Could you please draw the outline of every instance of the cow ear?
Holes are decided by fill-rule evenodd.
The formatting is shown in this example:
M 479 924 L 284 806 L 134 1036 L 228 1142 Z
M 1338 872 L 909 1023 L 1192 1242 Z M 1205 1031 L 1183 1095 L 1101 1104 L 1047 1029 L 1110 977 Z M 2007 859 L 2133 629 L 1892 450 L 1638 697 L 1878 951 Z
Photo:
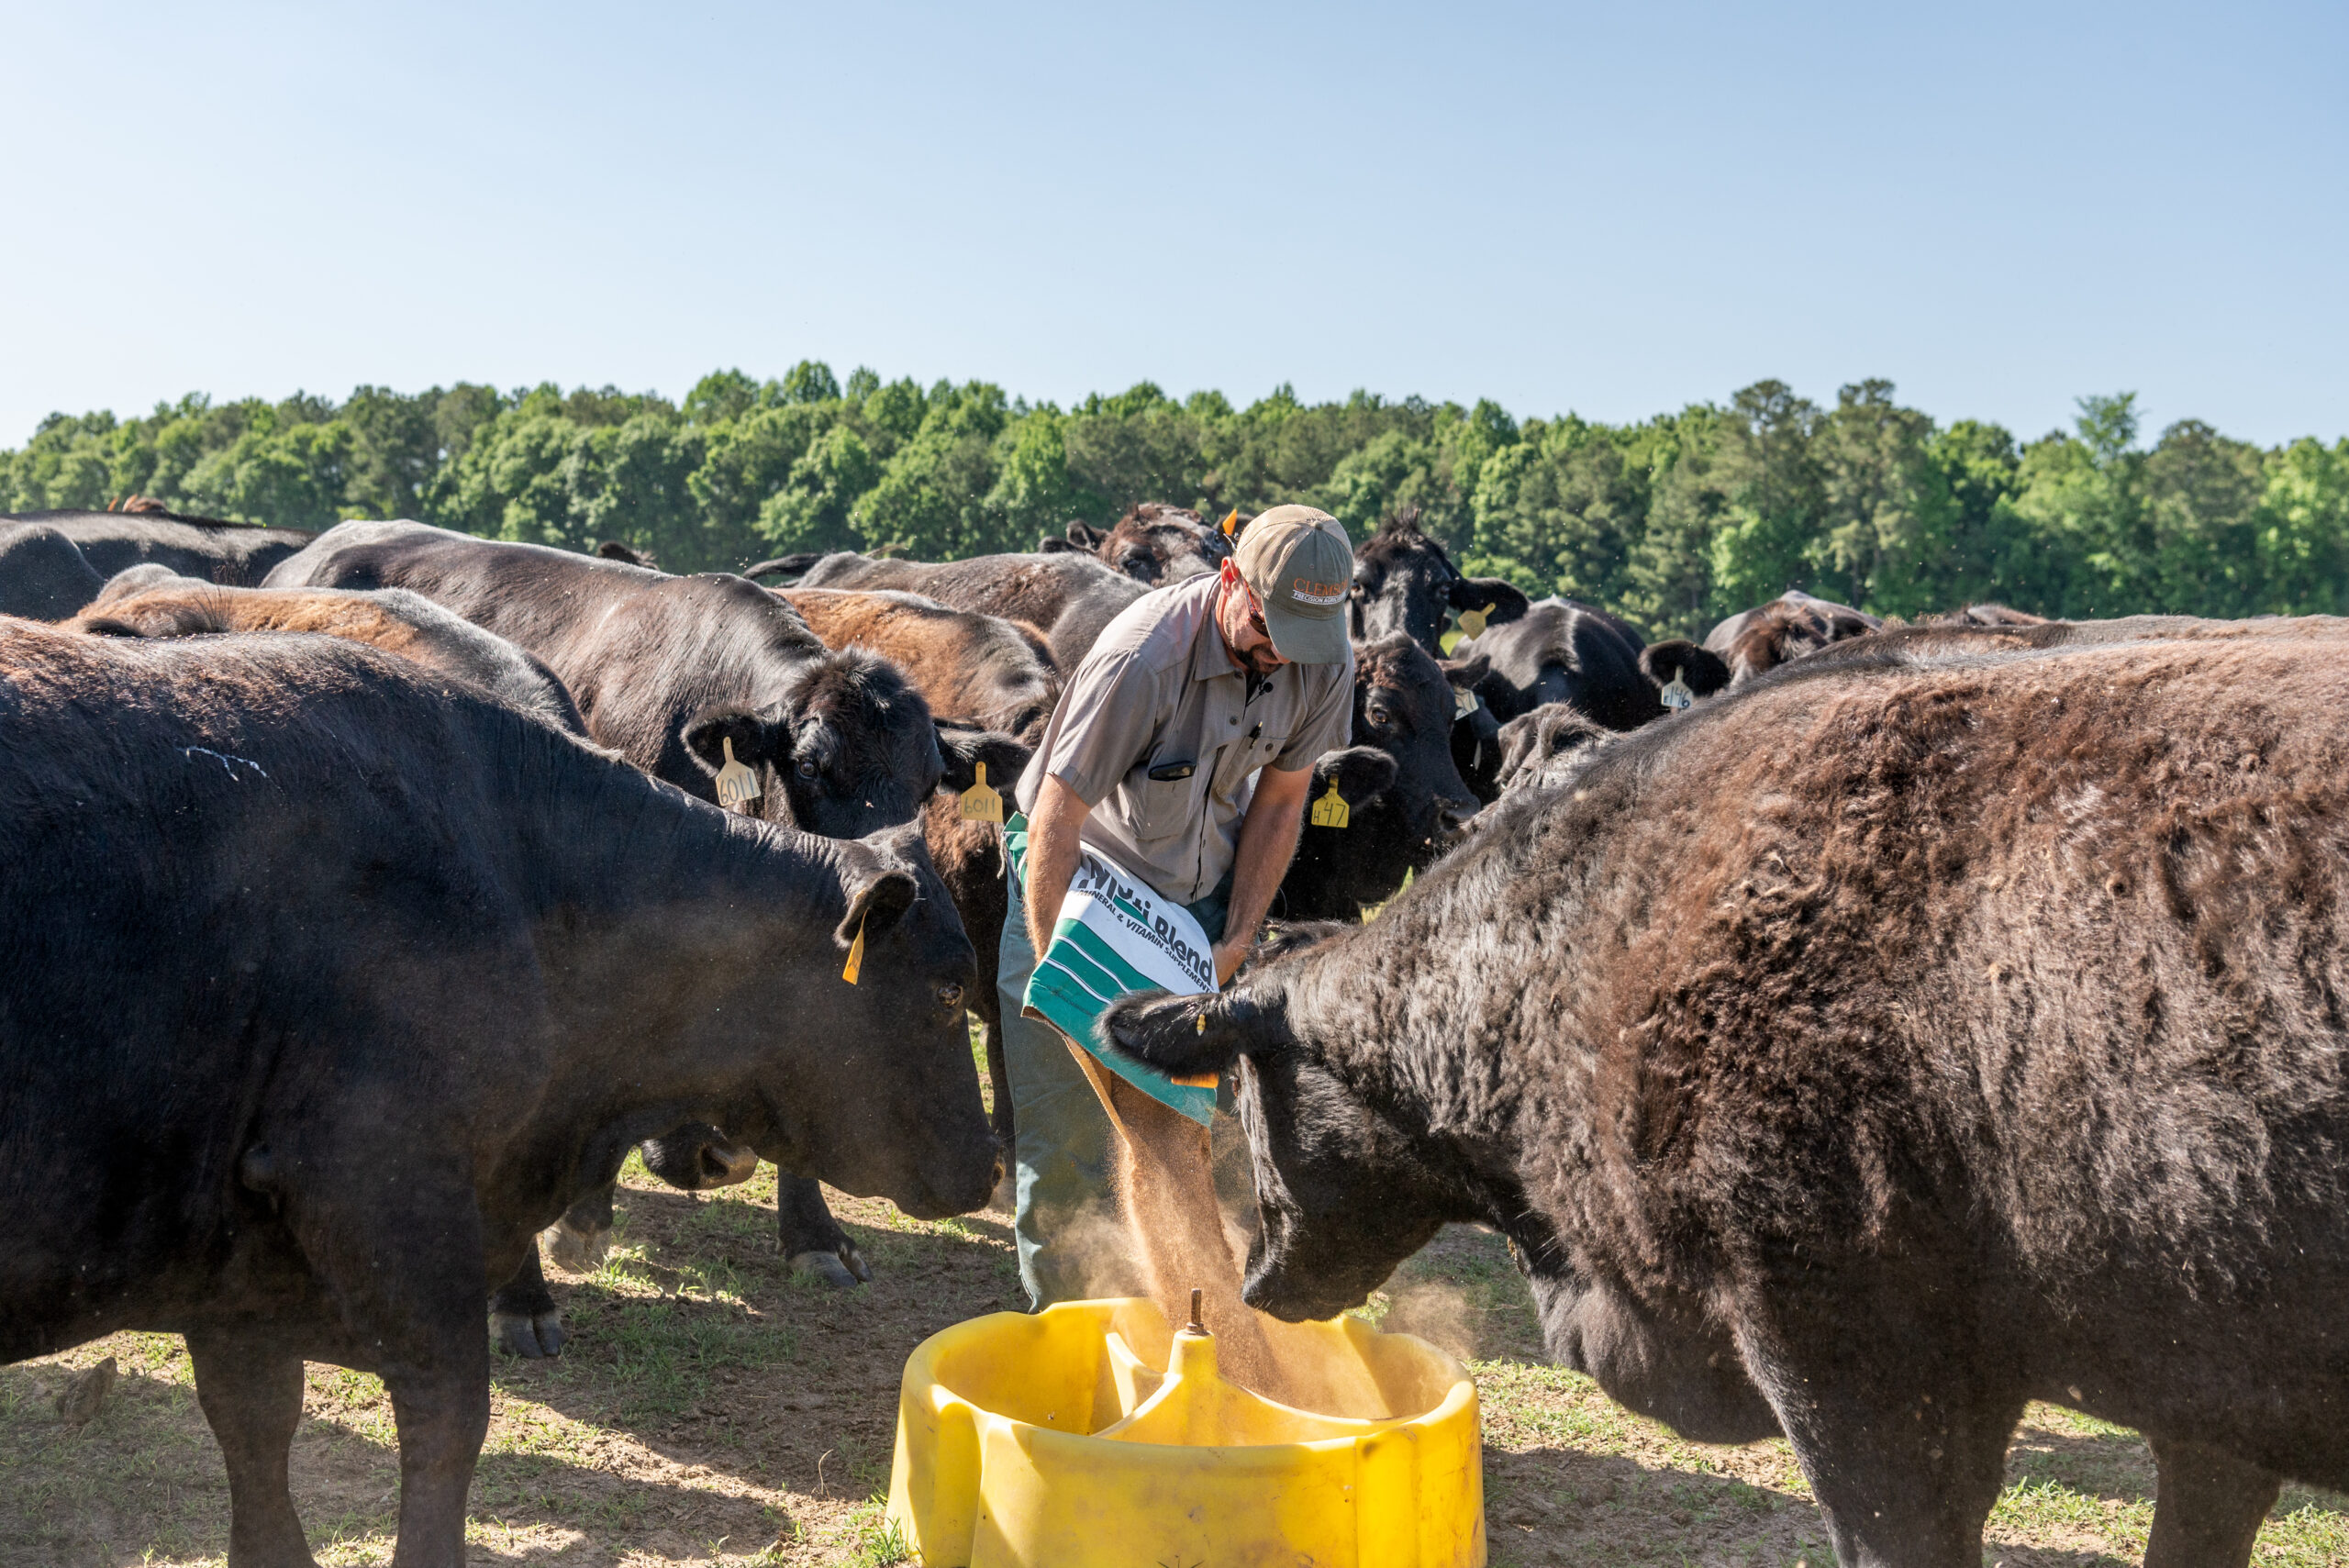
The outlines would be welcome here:
M 944 768 L 940 787 L 958 793 L 972 788 L 976 782 L 975 765 L 985 763 L 988 786 L 1007 795 L 1030 761 L 1032 750 L 1011 736 L 952 719 L 936 719 L 937 740 Z
M 1730 668 L 1718 655 L 1686 639 L 1672 639 L 1645 647 L 1639 657 L 1642 673 L 1660 687 L 1678 677 L 1697 697 L 1709 696 L 1729 685 L 1731 675 Z
M 1057 553 L 1076 551 L 1078 548 L 1064 538 L 1045 536 L 1040 539 L 1037 548 L 1037 553 Z
M 763 762 L 781 769 L 789 758 L 790 741 L 788 727 L 755 709 L 723 705 L 705 710 L 685 723 L 680 734 L 686 750 L 706 771 L 714 775 L 726 764 L 726 742 L 730 740 L 733 760 L 753 769 Z
M 143 638 L 146 634 L 139 627 L 125 620 L 109 616 L 77 617 L 75 628 L 88 635 L 134 639 Z
M 1454 611 L 1481 609 L 1488 603 L 1495 607 L 1486 615 L 1486 625 L 1497 625 L 1521 618 L 1531 607 L 1531 602 L 1523 592 L 1503 579 L 1487 577 L 1454 579 L 1449 585 L 1449 603 Z
M 1395 757 L 1375 747 L 1358 746 L 1322 754 L 1314 764 L 1309 797 L 1319 798 L 1335 783 L 1340 795 L 1353 807 L 1392 787 L 1398 771 Z
M 1072 547 L 1081 550 L 1091 551 L 1097 550 L 1108 536 L 1105 531 L 1092 527 L 1081 521 L 1073 521 L 1066 525 L 1065 537 Z
M 1101 1015 L 1099 1028 L 1113 1049 L 1174 1077 L 1219 1075 L 1230 1069 L 1241 1055 L 1263 1055 L 1291 1044 L 1282 1000 L 1262 1003 L 1242 993 L 1173 997 L 1156 991 L 1124 995 Z
M 887 931 L 910 909 L 918 897 L 918 884 L 909 872 L 893 865 L 852 886 L 848 910 L 835 930 L 835 943 L 842 951 L 850 949 L 860 934 L 874 938 Z
M 1442 662 L 1442 666 L 1448 683 L 1455 688 L 1463 690 L 1474 689 L 1489 673 L 1491 662 L 1489 654 L 1479 653 L 1466 660 Z

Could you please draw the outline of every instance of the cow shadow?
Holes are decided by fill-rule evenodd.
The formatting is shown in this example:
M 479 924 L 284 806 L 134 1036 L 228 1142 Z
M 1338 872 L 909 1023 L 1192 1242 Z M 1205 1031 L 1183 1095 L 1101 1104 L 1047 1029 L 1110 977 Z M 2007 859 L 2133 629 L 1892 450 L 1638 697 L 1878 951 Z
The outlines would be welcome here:
M 771 1204 L 629 1188 L 611 1259 L 593 1274 L 549 1273 L 570 1335 L 562 1357 L 532 1362 L 499 1354 L 491 1370 L 499 1388 L 584 1426 L 624 1436 L 664 1461 L 757 1476 L 760 1484 L 861 1497 L 885 1485 L 904 1361 L 929 1334 L 972 1317 L 1026 1307 L 1012 1261 L 1008 1217 L 984 1212 L 932 1224 L 895 1218 L 872 1203 L 838 1215 L 874 1273 L 872 1283 L 846 1291 L 795 1278 L 776 1250 Z
M 2032 1426 L 2017 1431 L 2009 1453 L 2007 1474 L 2009 1483 L 2053 1483 L 2098 1500 L 2132 1504 L 2151 1504 L 2155 1498 L 2156 1470 L 2149 1447 L 2138 1433 L 2119 1429 L 2104 1433 L 2062 1433 Z M 2315 1488 L 2288 1484 L 2268 1518 L 2276 1518 L 2305 1508 L 2349 1519 L 2349 1497 Z

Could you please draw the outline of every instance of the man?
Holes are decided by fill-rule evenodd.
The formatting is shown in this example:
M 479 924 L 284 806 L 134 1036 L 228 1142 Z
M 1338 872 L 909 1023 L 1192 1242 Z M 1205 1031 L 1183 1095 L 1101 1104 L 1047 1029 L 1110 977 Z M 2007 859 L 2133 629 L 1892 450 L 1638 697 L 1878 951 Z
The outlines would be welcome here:
M 1186 906 L 1211 941 L 1219 985 L 1241 966 L 1293 856 L 1315 759 L 1349 743 L 1353 661 L 1342 611 L 1353 565 L 1350 542 L 1337 519 L 1310 506 L 1282 506 L 1255 517 L 1219 572 L 1148 593 L 1112 620 L 1071 679 L 1015 795 L 1026 823 L 1025 884 L 1013 875 L 998 973 L 1007 1061 L 1016 1117 L 1017 1239 L 1022 1281 L 1036 1307 L 1086 1294 L 1085 1262 L 1072 1222 L 1109 1196 L 1110 1125 L 1089 1073 L 1057 1029 L 1020 1012 L 1038 954 L 1046 951 L 1084 845 L 1110 857 L 1171 901 Z M 1148 1070 L 1119 1062 L 1114 1071 L 1165 1105 L 1174 1100 L 1147 1083 Z

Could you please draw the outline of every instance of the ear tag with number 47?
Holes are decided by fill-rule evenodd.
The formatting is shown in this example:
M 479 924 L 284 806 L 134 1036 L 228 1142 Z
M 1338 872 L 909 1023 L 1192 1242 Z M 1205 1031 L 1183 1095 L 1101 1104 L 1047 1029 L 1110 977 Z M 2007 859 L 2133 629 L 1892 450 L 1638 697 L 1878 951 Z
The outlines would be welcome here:
M 1312 803 L 1310 816 L 1311 825 L 1334 828 L 1345 828 L 1350 823 L 1350 808 L 1348 804 L 1340 793 L 1337 782 L 1333 778 L 1326 794 Z
M 1678 674 L 1672 681 L 1661 688 L 1660 702 L 1663 707 L 1677 711 L 1688 708 L 1693 703 L 1693 691 Z
M 986 784 L 986 764 L 983 762 L 975 763 L 976 783 L 959 795 L 961 819 L 1002 825 L 1004 819 L 1001 794 Z
M 842 973 L 842 980 L 852 985 L 858 984 L 864 948 L 864 920 L 861 917 L 858 930 L 850 949 Z
M 719 804 L 727 809 L 748 813 L 751 804 L 759 797 L 761 791 L 754 771 L 734 759 L 730 737 L 723 737 L 721 742 L 726 762 L 716 776 L 716 787 Z
M 1464 636 L 1470 639 L 1479 636 L 1486 627 L 1487 618 L 1497 606 L 1497 602 L 1486 604 L 1478 609 L 1472 609 L 1462 613 L 1458 618 L 1459 628 Z

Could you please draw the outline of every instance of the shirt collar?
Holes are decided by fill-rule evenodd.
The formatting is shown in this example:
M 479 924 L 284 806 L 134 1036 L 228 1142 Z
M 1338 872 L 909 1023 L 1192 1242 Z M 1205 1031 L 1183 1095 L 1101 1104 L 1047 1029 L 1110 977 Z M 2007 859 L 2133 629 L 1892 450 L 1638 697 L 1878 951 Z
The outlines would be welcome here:
M 1225 676 L 1238 677 L 1244 673 L 1242 667 L 1230 657 L 1216 622 L 1217 594 L 1210 590 L 1206 598 L 1201 624 L 1195 637 L 1190 667 L 1193 680 L 1204 680 Z

